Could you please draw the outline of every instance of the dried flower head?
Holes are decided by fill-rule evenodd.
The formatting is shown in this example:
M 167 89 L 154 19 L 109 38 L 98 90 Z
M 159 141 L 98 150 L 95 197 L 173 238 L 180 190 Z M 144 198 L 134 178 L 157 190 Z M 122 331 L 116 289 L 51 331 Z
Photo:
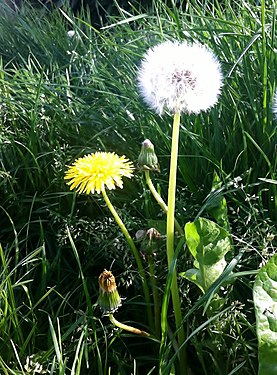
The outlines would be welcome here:
M 162 237 L 160 233 L 154 228 L 151 228 L 147 230 L 138 230 L 136 233 L 136 239 L 141 242 L 141 250 L 148 255 L 155 255 L 155 254 L 158 250 L 160 245 L 159 243 Z
M 97 303 L 98 303 L 104 314 L 112 313 L 118 309 L 121 305 L 121 299 L 117 290 L 115 279 L 111 271 L 104 270 L 100 275 L 98 280 L 99 282 L 99 295 Z
M 222 84 L 222 75 L 220 65 L 214 54 L 207 48 L 198 44 L 191 45 L 186 42 L 179 43 L 167 41 L 155 46 L 147 51 L 143 59 L 138 73 L 138 85 L 145 102 L 161 115 L 166 108 L 173 113 L 179 112 L 196 113 L 206 110 L 214 105 L 217 101 Z
M 122 176 L 130 178 L 132 177 L 133 165 L 130 161 L 123 156 L 119 157 L 116 153 L 96 152 L 97 153 L 90 154 L 76 160 L 68 169 L 64 178 L 70 181 L 66 184 L 70 185 L 70 190 L 77 188 L 77 192 L 89 194 L 100 193 L 105 189 L 105 185 L 110 190 L 115 189 L 117 185 L 121 189 L 123 186 Z
M 99 277 L 99 286 L 101 290 L 105 293 L 113 293 L 116 289 L 117 288 L 116 284 L 115 279 L 111 271 L 104 270 Z

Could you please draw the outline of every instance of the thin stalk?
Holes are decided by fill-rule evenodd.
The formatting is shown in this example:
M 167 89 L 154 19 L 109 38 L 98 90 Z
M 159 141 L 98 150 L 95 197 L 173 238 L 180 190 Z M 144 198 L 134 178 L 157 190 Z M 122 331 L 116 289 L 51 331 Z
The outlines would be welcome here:
M 263 70 L 262 74 L 263 92 L 263 134 L 265 130 L 267 123 L 267 54 L 266 37 L 266 33 L 265 26 L 266 28 L 265 19 L 265 15 L 266 9 L 265 0 L 261 0 L 261 24 L 262 44 L 262 48 L 263 66 L 262 64 Z
M 179 134 L 180 118 L 180 113 L 176 112 L 174 116 L 172 138 L 171 152 L 170 169 L 169 179 L 168 196 L 167 230 L 167 239 L 166 243 L 168 265 L 169 269 L 174 257 L 174 227 L 176 188 L 177 171 L 178 153 Z M 178 343 L 179 347 L 185 342 L 185 334 L 182 322 L 182 317 L 180 299 L 178 287 L 176 269 L 174 269 L 172 277 L 171 292 L 172 300 L 173 304 L 176 328 L 178 331 L 177 335 L 178 337 Z M 186 352 L 184 347 L 180 350 L 179 359 L 183 375 L 187 375 L 188 371 L 187 366 Z
M 156 337 L 160 339 L 161 331 L 161 321 L 160 316 L 161 318 L 160 311 L 160 297 L 158 292 L 158 288 L 157 281 L 155 275 L 155 270 L 153 257 L 151 254 L 148 259 L 149 259 L 149 268 L 150 280 L 152 288 L 152 291 L 154 303 L 154 315 L 155 327 Z
M 70 232 L 69 228 L 67 226 L 67 232 L 68 236 L 74 255 L 77 262 L 83 287 L 89 314 L 92 318 L 93 314 L 93 310 L 87 283 L 85 277 L 83 273 L 83 270 L 78 252 Z M 94 324 L 93 321 L 92 319 L 92 324 Z
M 106 189 L 102 189 L 102 194 L 107 205 L 115 220 L 125 237 L 128 243 L 130 248 L 132 251 L 136 261 L 139 273 L 142 279 L 142 283 L 147 309 L 148 320 L 151 327 L 153 327 L 154 326 L 153 317 L 151 309 L 151 303 L 149 289 L 146 280 L 146 275 L 140 258 L 139 253 L 132 238 L 129 233 L 126 227 L 117 213 L 117 212 L 109 199 L 105 190 Z
M 125 330 L 129 332 L 143 336 L 148 337 L 150 336 L 150 334 L 144 331 L 122 323 L 118 321 L 114 318 L 113 314 L 109 314 L 109 318 L 112 324 L 116 326 L 121 329 Z
M 152 194 L 157 202 L 165 213 L 167 214 L 168 210 L 168 208 L 166 204 L 160 195 L 157 191 L 155 187 L 152 182 L 149 171 L 147 170 L 145 170 L 145 174 L 146 182 Z M 184 232 L 181 226 L 178 222 L 176 218 L 174 218 L 175 227 L 176 229 L 180 234 L 180 235 L 184 235 Z
M 16 306 L 16 299 L 14 293 L 14 287 L 12 283 L 11 277 L 11 273 L 8 269 L 8 263 L 5 257 L 5 253 L 0 243 L 0 259 L 2 267 L 3 282 L 2 286 L 4 283 L 6 290 L 4 295 L 5 297 L 4 303 L 6 306 L 4 311 L 10 313 L 9 320 L 10 320 L 9 325 L 12 324 L 15 329 L 16 338 L 21 347 L 24 343 L 24 339 L 22 331 L 20 327 L 22 327 L 19 321 L 18 310 Z

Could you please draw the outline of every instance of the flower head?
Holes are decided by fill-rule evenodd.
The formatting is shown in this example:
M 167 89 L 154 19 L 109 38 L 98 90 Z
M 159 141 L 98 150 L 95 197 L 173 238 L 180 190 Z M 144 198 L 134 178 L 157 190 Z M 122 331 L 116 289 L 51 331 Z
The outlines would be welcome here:
M 153 47 L 146 53 L 140 67 L 138 75 L 138 86 L 147 104 L 161 115 L 166 107 L 172 113 L 180 112 L 198 113 L 211 107 L 216 103 L 219 95 L 222 84 L 222 75 L 220 65 L 214 54 L 208 49 L 202 45 L 196 44 L 191 45 L 186 42 L 179 43 L 167 41 Z
M 100 193 L 105 189 L 105 185 L 110 190 L 115 189 L 117 185 L 121 189 L 123 186 L 122 176 L 130 178 L 132 177 L 132 172 L 134 168 L 132 162 L 131 162 L 123 156 L 119 157 L 116 153 L 96 152 L 78 159 L 69 167 L 64 178 L 70 181 L 66 184 L 70 185 L 70 190 L 77 188 L 77 192 L 89 194 Z
M 99 296 L 97 302 L 102 310 L 104 314 L 111 313 L 112 313 L 118 309 L 121 305 L 121 299 L 117 290 L 115 279 L 111 271 L 107 271 L 106 268 L 101 274 L 98 279 L 99 283 Z

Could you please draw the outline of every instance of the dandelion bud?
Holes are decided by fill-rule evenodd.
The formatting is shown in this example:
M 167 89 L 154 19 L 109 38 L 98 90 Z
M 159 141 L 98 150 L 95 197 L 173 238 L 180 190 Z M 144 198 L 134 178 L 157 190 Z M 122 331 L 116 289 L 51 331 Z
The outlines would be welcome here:
M 154 146 L 150 140 L 146 139 L 142 144 L 141 150 L 140 154 L 138 158 L 138 166 L 140 170 L 145 171 L 150 171 L 159 172 L 160 170 L 159 166 L 158 159 L 155 153 Z
M 99 277 L 98 282 L 99 280 L 99 295 L 98 300 L 97 302 L 102 310 L 104 315 L 111 313 L 112 313 L 118 309 L 121 305 L 121 299 L 117 290 L 115 279 L 111 271 L 104 270 Z

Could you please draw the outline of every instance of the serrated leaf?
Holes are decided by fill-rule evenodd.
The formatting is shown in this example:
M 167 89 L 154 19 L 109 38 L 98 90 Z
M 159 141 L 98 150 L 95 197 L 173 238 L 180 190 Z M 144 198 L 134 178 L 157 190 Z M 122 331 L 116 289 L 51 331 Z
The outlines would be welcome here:
M 254 303 L 256 319 L 259 354 L 259 375 L 277 375 L 277 254 L 275 254 L 259 272 L 256 277 L 253 290 Z
M 185 233 L 187 245 L 196 262 L 197 266 L 194 270 L 189 270 L 188 274 L 185 272 L 183 276 L 196 283 L 200 287 L 202 291 L 206 292 L 209 287 L 221 274 L 226 266 L 225 255 L 227 252 L 231 250 L 231 243 L 228 232 L 214 222 L 204 218 L 200 218 L 196 221 L 191 223 L 187 223 L 185 227 Z

